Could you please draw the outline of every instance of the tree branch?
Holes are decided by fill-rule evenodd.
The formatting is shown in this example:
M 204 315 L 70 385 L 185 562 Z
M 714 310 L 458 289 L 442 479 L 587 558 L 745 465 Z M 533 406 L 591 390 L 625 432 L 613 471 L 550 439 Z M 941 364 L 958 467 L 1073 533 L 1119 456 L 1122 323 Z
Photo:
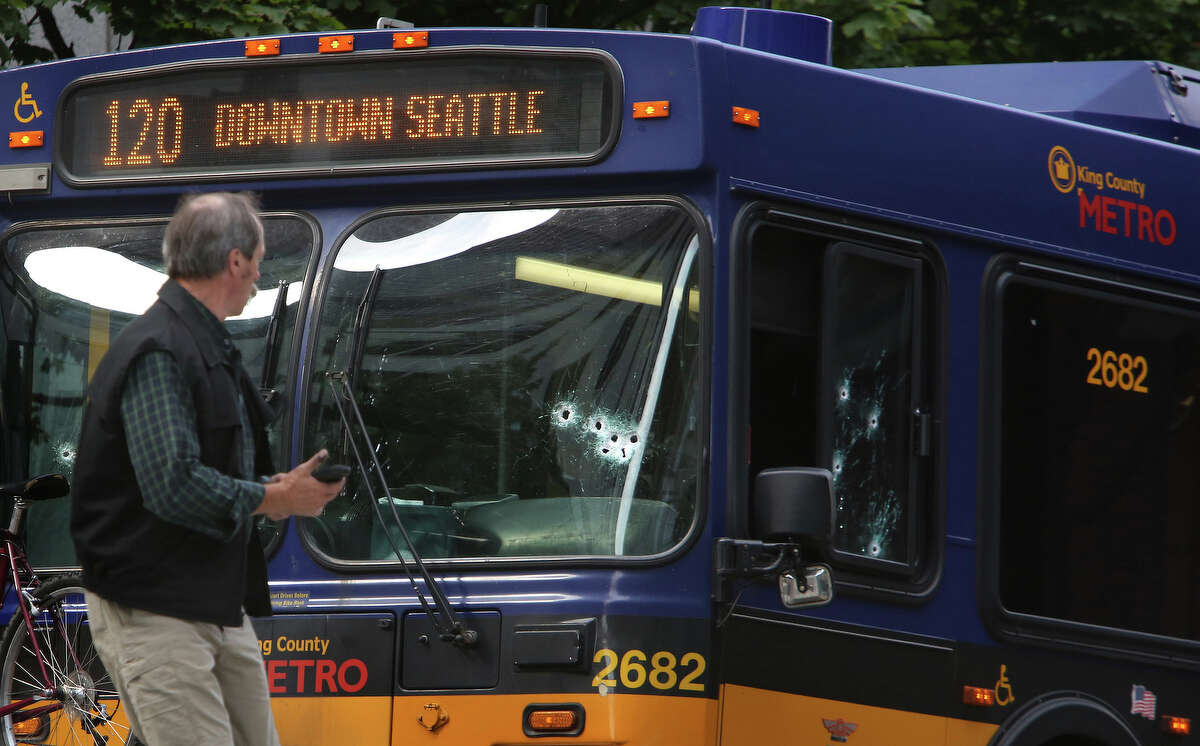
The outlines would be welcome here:
M 66 43 L 59 29 L 51 7 L 40 5 L 36 7 L 36 16 L 41 23 L 44 34 L 56 58 L 61 59 L 71 58 L 75 56 L 73 48 Z

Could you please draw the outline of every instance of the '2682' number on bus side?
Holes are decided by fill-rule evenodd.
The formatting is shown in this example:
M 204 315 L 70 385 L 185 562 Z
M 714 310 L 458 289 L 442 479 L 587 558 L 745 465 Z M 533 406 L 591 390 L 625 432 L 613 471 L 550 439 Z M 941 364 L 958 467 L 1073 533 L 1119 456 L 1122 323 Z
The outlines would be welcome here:
M 1107 388 L 1117 388 L 1138 393 L 1148 393 L 1148 388 L 1144 382 L 1148 375 L 1148 361 L 1143 355 L 1133 356 L 1127 353 L 1117 353 L 1111 350 L 1102 351 L 1093 347 L 1087 350 L 1087 359 L 1094 362 L 1086 378 L 1086 383 Z
M 697 681 L 706 669 L 706 662 L 703 656 L 694 652 L 685 653 L 677 660 L 676 655 L 668 651 L 658 651 L 648 658 L 644 652 L 636 649 L 630 650 L 621 655 L 610 649 L 600 649 L 594 654 L 593 663 L 602 664 L 602 668 L 593 680 L 592 687 L 617 687 L 617 679 L 613 677 L 614 672 L 618 675 L 622 686 L 628 689 L 638 689 L 648 682 L 654 689 L 667 690 L 677 688 L 683 691 L 704 691 L 704 684 Z

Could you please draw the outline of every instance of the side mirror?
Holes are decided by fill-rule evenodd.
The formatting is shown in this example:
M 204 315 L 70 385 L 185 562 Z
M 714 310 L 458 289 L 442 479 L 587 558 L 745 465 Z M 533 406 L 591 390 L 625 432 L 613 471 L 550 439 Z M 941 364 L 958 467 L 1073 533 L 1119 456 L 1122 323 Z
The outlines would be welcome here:
M 763 470 L 755 478 L 753 501 L 756 535 L 766 540 L 801 541 L 818 544 L 826 543 L 831 534 L 834 513 L 833 476 L 827 469 L 791 467 Z M 833 583 L 832 572 L 828 565 L 816 563 L 785 571 L 778 578 L 781 602 L 788 608 L 816 607 L 827 604 L 833 599 Z
M 756 476 L 753 495 L 753 507 L 755 519 L 755 535 L 767 540 L 788 539 L 806 539 L 819 542 L 827 541 L 831 534 L 834 506 L 831 471 L 819 468 L 788 467 L 763 470 Z

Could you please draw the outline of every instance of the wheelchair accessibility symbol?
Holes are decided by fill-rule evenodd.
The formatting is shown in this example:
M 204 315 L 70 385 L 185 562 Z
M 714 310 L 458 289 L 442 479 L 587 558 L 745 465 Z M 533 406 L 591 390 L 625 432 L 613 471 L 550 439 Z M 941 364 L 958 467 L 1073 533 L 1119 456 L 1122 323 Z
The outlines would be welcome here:
M 28 92 L 28 83 L 21 83 L 21 93 L 19 98 L 14 105 L 14 116 L 20 122 L 27 123 L 42 115 L 42 113 L 35 100 Z M 23 115 L 23 111 L 30 112 L 26 115 Z
M 1000 678 L 996 683 L 994 690 L 996 697 L 996 704 L 1003 707 L 1011 704 L 1015 699 L 1012 688 L 1006 673 L 1007 665 L 1001 665 L 1000 670 Z

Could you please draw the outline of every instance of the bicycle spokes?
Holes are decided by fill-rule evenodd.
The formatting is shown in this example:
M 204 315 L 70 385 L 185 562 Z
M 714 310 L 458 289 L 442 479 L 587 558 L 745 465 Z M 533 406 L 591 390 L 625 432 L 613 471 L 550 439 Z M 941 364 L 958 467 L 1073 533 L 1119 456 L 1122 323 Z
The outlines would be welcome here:
M 111 746 L 132 743 L 133 736 L 120 703 L 119 696 L 94 647 L 84 611 L 81 588 L 73 587 L 52 588 L 41 598 L 31 625 L 15 625 L 0 668 L 0 701 L 14 702 L 26 699 L 30 702 L 3 719 L 6 746 L 15 746 L 26 741 L 56 745 Z

